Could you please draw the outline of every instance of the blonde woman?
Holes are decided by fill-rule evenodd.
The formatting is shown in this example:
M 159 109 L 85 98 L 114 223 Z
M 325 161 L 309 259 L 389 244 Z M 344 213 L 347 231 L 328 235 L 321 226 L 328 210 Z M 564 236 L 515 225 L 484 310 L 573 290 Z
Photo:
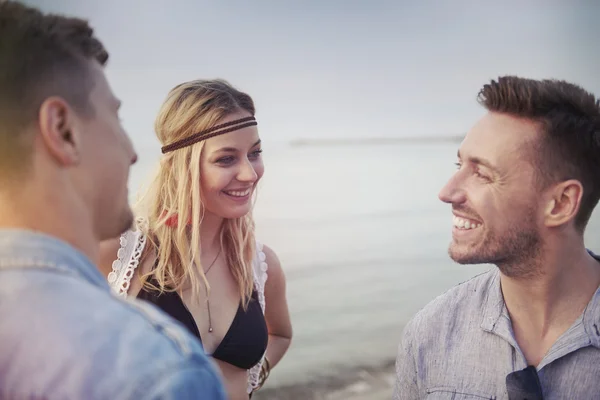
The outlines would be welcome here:
M 250 97 L 221 80 L 188 82 L 177 86 L 169 94 L 156 120 L 155 130 L 163 147 L 159 170 L 148 192 L 141 198 L 136 226 L 120 237 L 102 244 L 101 266 L 116 294 L 148 300 L 178 320 L 197 336 L 204 348 L 220 368 L 230 399 L 247 399 L 261 386 L 269 372 L 282 358 L 290 345 L 292 331 L 285 293 L 285 279 L 278 258 L 272 250 L 256 241 L 251 213 L 256 186 L 264 172 L 254 105 Z

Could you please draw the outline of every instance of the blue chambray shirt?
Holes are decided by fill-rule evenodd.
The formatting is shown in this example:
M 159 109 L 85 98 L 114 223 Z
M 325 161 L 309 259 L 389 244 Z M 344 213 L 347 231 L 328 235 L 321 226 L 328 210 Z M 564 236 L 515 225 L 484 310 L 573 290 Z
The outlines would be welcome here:
M 188 334 L 183 327 L 151 305 L 132 300 L 126 302 L 113 296 L 106 281 L 93 264 L 81 253 L 67 244 L 52 237 L 27 231 L 0 229 L 0 398 L 5 399 L 192 399 L 225 400 L 225 394 L 219 377 L 195 338 Z
M 493 269 L 457 286 L 434 300 L 414 316 L 405 328 L 396 363 L 396 383 L 393 394 L 393 400 L 418 399 L 438 400 L 445 399 L 508 399 L 506 388 L 506 376 L 510 373 L 527 367 L 527 362 L 516 341 L 507 309 L 502 296 L 499 270 Z M 548 400 L 577 400 L 600 399 L 600 287 L 575 323 L 554 344 L 537 367 L 544 398 Z

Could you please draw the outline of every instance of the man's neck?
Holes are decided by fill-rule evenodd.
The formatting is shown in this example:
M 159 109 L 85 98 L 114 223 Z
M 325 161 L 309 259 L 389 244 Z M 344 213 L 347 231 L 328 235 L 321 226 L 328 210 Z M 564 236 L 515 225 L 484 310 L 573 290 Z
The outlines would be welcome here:
M 8 189 L 0 190 L 0 228 L 9 229 L 21 229 L 39 232 L 52 236 L 69 244 L 83 253 L 95 264 L 97 259 L 99 241 L 94 237 L 91 218 L 86 212 L 86 208 L 66 196 L 60 187 L 49 185 L 43 187 L 23 186 L 17 189 Z
M 542 340 L 547 337 L 556 336 L 557 332 L 564 333 L 580 315 L 587 305 L 600 284 L 600 265 L 586 250 L 583 243 L 583 239 L 573 238 L 545 246 L 541 259 L 531 261 L 532 268 L 539 268 L 539 272 L 526 278 L 512 277 L 501 274 L 501 284 L 503 296 L 517 335 L 519 331 L 523 334 Z

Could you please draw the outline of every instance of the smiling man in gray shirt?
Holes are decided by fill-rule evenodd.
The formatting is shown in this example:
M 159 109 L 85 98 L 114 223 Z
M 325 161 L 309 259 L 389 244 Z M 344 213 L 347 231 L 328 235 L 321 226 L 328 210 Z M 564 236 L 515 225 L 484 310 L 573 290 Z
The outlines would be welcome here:
M 600 262 L 584 245 L 585 227 L 600 197 L 600 104 L 593 95 L 576 86 L 563 81 L 548 80 L 540 81 L 506 76 L 485 85 L 477 98 L 488 111 L 464 138 L 458 153 L 458 169 L 440 193 L 440 199 L 452 206 L 453 220 L 452 241 L 448 252 L 452 259 L 461 264 L 493 264 L 497 267 L 453 288 L 430 303 L 407 324 L 397 357 L 397 378 L 393 399 L 599 399 L 600 395 Z

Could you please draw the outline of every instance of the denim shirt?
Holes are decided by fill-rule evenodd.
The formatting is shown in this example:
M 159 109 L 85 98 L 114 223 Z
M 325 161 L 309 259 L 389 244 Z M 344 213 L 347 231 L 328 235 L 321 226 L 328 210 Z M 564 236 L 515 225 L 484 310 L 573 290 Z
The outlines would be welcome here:
M 502 296 L 499 270 L 493 269 L 455 287 L 434 300 L 412 318 L 405 328 L 396 363 L 396 383 L 393 395 L 393 400 L 416 399 L 507 399 L 506 378 L 509 373 L 526 368 L 527 362 L 515 339 L 509 315 Z M 584 311 L 569 329 L 556 341 L 537 367 L 538 374 L 544 397 L 548 400 L 569 399 L 585 400 L 590 399 L 600 399 L 600 287 Z
M 183 327 L 152 306 L 133 300 L 126 302 L 113 296 L 106 281 L 89 259 L 69 245 L 52 237 L 27 231 L 1 229 L 0 235 L 0 399 L 190 399 L 225 400 L 225 394 L 219 377 L 197 341 Z

